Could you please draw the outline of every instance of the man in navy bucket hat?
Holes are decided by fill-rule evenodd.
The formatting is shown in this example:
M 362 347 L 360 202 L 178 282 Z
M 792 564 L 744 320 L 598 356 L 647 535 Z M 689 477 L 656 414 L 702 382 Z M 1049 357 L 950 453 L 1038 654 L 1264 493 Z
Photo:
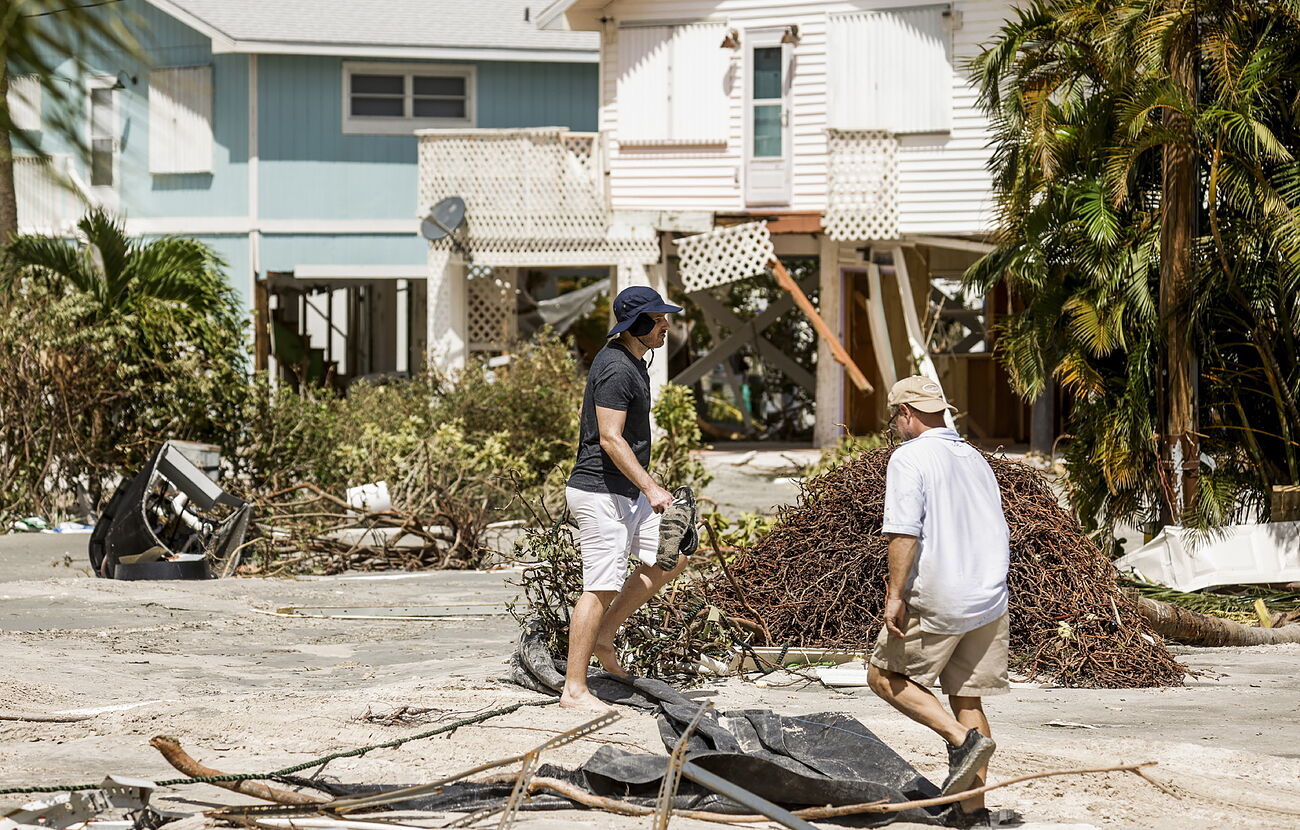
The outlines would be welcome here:
M 609 712 L 612 708 L 594 696 L 588 688 L 588 669 L 593 653 L 606 671 L 623 677 L 626 673 L 618 662 L 614 639 L 621 624 L 684 568 L 685 559 L 657 565 L 661 513 L 672 503 L 673 496 L 649 475 L 651 386 L 645 356 L 665 344 L 669 314 L 684 310 L 665 301 L 658 292 L 646 286 L 632 286 L 620 292 L 611 306 L 617 321 L 608 334 L 609 342 L 593 359 L 584 395 L 577 459 L 566 487 L 566 502 L 578 525 L 584 587 L 571 616 L 567 671 L 560 706 Z M 641 562 L 631 574 L 627 573 L 629 556 L 634 553 Z

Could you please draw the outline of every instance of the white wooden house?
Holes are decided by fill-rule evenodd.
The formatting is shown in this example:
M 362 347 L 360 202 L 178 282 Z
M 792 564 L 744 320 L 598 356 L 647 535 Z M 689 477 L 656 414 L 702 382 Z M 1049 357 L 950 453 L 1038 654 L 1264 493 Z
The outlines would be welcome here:
M 600 32 L 600 129 L 585 152 L 594 224 L 604 221 L 605 236 L 585 246 L 566 241 L 540 246 L 519 240 L 476 247 L 474 262 L 481 265 L 609 265 L 618 271 L 617 288 L 640 281 L 662 288 L 676 281 L 675 237 L 765 219 L 778 256 L 819 256 L 821 313 L 874 385 L 873 394 L 853 388 L 823 342 L 814 380 L 817 404 L 816 443 L 835 441 L 842 423 L 861 433 L 877 427 L 884 413 L 884 392 L 894 379 L 931 360 L 974 436 L 992 440 L 1028 438 L 1029 410 L 1013 398 L 982 333 L 1007 300 L 985 297 L 982 308 L 964 309 L 936 294 L 935 286 L 954 279 L 989 246 L 985 240 L 992 225 L 987 121 L 978 106 L 965 63 L 993 36 L 1011 10 L 1006 0 L 961 0 L 927 4 L 889 0 L 768 1 L 756 0 L 556 0 L 535 16 L 541 28 Z M 459 189 L 469 202 L 470 236 L 485 236 L 489 213 L 499 226 L 525 190 L 497 190 L 494 199 L 469 179 L 433 184 L 423 165 L 426 202 Z M 464 347 L 454 332 L 465 304 L 454 251 L 432 247 L 434 283 L 441 269 L 447 276 L 442 333 L 450 354 Z M 467 142 L 499 141 L 512 137 L 427 132 L 420 146 L 443 161 L 470 159 Z M 539 204 L 535 212 L 568 227 L 545 238 L 575 236 L 565 199 Z M 929 354 L 935 323 L 956 333 L 946 354 Z M 672 379 L 694 381 L 718 361 L 713 353 Z M 725 313 L 711 318 L 726 333 Z

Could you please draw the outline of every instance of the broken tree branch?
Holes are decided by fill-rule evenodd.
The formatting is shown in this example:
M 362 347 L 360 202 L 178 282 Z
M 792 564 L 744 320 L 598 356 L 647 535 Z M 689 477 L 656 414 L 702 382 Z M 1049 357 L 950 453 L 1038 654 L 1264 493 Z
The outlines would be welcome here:
M 1078 774 L 1092 774 L 1114 772 L 1128 772 L 1136 774 L 1154 785 L 1154 781 L 1143 774 L 1142 769 L 1156 764 L 1156 761 L 1096 768 L 1049 771 L 1030 774 L 945 796 L 904 802 L 890 802 L 880 801 L 834 807 L 812 807 L 792 811 L 797 817 L 816 820 L 863 814 L 895 813 L 913 809 L 954 803 L 1000 788 L 1041 778 Z M 570 783 L 556 779 L 538 777 L 530 781 L 529 790 L 548 790 L 585 806 L 627 816 L 648 816 L 656 811 L 652 808 L 592 794 Z M 677 816 L 712 822 L 737 824 L 767 822 L 769 818 L 756 814 L 726 814 L 706 811 L 686 810 L 673 810 Z M 507 776 L 497 776 L 487 781 L 501 783 Z
M 280 804 L 297 805 L 308 805 L 326 803 L 329 799 L 318 796 L 279 789 L 252 780 L 234 781 L 211 781 L 213 785 L 236 792 Z M 176 738 L 165 735 L 159 735 L 150 740 L 150 745 L 157 749 L 170 764 L 179 771 L 192 778 L 216 778 L 227 774 L 201 764 L 186 753 Z

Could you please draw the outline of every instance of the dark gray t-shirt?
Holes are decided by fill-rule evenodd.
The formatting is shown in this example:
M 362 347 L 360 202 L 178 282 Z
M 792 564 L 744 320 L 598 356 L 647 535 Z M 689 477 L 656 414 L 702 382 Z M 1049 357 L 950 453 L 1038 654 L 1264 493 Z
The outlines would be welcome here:
M 631 498 L 639 496 L 639 488 L 626 477 L 600 446 L 595 406 L 625 411 L 627 415 L 622 433 L 641 466 L 648 468 L 651 452 L 650 410 L 651 405 L 649 377 L 646 364 L 632 355 L 625 347 L 615 341 L 600 350 L 592 362 L 582 405 L 580 435 L 576 462 L 567 483 L 570 487 L 588 492 L 612 493 Z

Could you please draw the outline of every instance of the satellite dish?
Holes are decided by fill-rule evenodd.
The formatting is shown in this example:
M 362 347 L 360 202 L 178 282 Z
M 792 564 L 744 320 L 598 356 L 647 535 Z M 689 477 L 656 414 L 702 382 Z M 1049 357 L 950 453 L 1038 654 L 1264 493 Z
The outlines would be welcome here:
M 463 198 L 452 196 L 438 202 L 421 222 L 421 233 L 428 241 L 436 241 L 453 234 L 465 222 L 466 207 Z

